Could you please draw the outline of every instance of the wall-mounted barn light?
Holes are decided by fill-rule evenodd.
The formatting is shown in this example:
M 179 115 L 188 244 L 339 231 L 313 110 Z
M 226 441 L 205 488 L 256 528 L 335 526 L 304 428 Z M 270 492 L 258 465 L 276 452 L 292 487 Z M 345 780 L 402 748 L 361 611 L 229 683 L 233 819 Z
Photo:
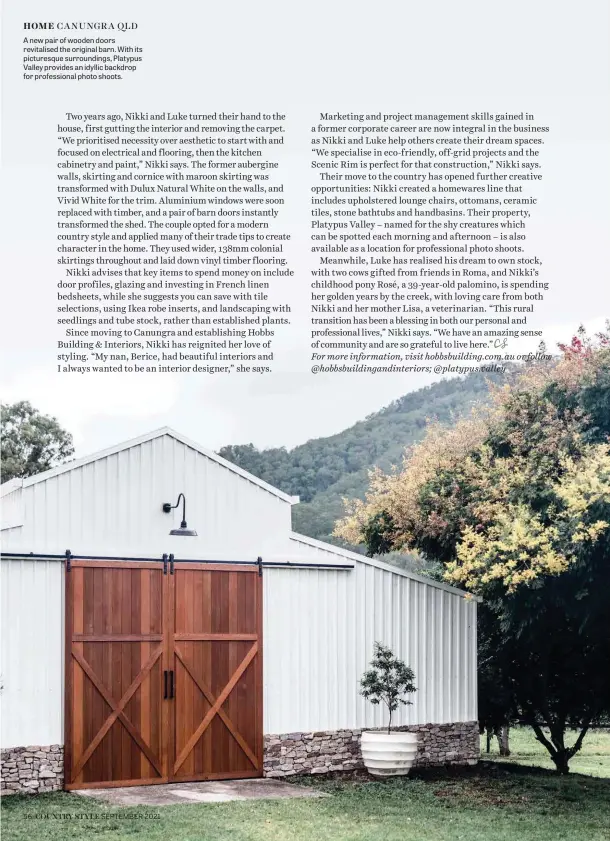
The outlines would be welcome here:
M 179 493 L 176 505 L 172 505 L 169 503 L 164 503 L 162 509 L 165 513 L 169 513 L 173 509 L 177 508 L 180 502 L 182 498 L 182 519 L 180 528 L 171 530 L 169 534 L 172 536 L 197 536 L 197 530 L 189 529 L 187 526 L 185 510 L 185 497 L 183 493 Z

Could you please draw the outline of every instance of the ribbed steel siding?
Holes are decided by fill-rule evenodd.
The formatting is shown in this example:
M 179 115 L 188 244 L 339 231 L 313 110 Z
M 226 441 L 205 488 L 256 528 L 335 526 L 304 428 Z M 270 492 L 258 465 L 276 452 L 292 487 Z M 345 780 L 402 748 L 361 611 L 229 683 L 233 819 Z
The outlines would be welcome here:
M 286 535 L 290 528 L 290 504 L 234 473 L 170 436 L 163 436 L 127 449 L 26 487 L 21 492 L 24 527 L 3 532 L 3 551 L 61 553 L 68 547 L 74 553 L 145 556 L 173 552 L 179 557 L 217 557 L 264 554 L 285 549 Z M 169 537 L 170 528 L 179 524 L 180 513 L 164 514 L 160 509 L 164 502 L 175 503 L 180 491 L 186 494 L 188 523 L 198 531 L 198 538 Z
M 354 571 L 265 569 L 264 639 L 265 733 L 383 726 L 387 722 L 384 710 L 365 701 L 359 694 L 359 680 L 371 658 L 375 640 L 385 643 L 414 669 L 418 691 L 412 696 L 413 706 L 402 707 L 394 718 L 397 724 L 476 720 L 476 603 L 441 589 L 357 561 Z
M 21 526 L 23 523 L 23 492 L 21 488 L 17 488 L 10 492 L 6 493 L 1 497 L 0 508 L 1 521 L 3 530 Z
M 2 628 L 0 673 L 3 687 L 0 693 L 1 725 L 1 748 L 19 746 L 44 745 L 63 743 L 63 565 L 55 561 L 30 561 L 2 560 L 0 564 L 1 614 Z
M 367 666 L 376 640 L 386 643 L 415 670 L 417 690 L 413 706 L 403 707 L 395 719 L 397 723 L 449 722 L 476 719 L 476 604 L 443 590 L 356 561 L 354 570 L 264 569 L 264 729 L 269 733 L 385 725 L 385 715 L 358 695 L 358 680 Z M 2 747 L 63 742 L 63 564 L 56 561 L 3 560 L 1 564 L 2 644 L 1 677 Z

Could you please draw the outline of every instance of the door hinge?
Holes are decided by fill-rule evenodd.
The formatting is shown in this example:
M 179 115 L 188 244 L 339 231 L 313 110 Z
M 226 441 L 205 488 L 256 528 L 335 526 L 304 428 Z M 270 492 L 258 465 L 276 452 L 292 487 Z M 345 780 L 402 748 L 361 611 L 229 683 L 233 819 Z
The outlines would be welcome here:
M 163 574 L 166 575 L 167 573 L 168 556 L 166 552 L 163 555 Z
M 68 573 L 71 569 L 71 564 L 72 556 L 71 552 L 68 548 L 66 551 L 65 549 L 66 567 L 65 566 L 66 570 Z
M 259 577 L 262 577 L 263 567 L 263 560 L 261 556 L 260 555 L 257 559 L 258 573 Z
M 174 573 L 174 555 L 170 553 L 169 557 L 170 569 L 170 574 L 173 575 Z

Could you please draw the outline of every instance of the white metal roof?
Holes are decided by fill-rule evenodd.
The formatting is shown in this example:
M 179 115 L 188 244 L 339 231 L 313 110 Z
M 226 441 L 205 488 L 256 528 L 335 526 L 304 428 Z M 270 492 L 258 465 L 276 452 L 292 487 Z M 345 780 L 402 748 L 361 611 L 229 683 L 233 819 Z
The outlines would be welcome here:
M 21 489 L 44 481 L 55 476 L 71 471 L 96 461 L 164 436 L 169 436 L 186 446 L 269 493 L 290 504 L 299 503 L 299 497 L 288 495 L 179 433 L 169 427 L 163 427 L 149 433 L 113 446 L 102 451 L 68 462 L 46 471 L 24 479 L 12 479 L 0 486 L 0 495 L 4 496 Z M 304 549 L 299 550 L 298 545 L 330 555 L 338 559 L 335 563 L 347 560 L 367 565 L 438 588 L 459 596 L 473 598 L 462 590 L 445 583 L 337 546 L 317 540 L 295 532 L 290 532 L 289 537 L 290 544 L 296 544 L 294 553 L 289 551 L 282 559 L 296 564 L 305 560 Z
M 18 478 L 14 478 L 0 485 L 0 497 L 3 497 L 8 494 L 16 490 L 20 489 L 23 485 L 23 480 Z
M 358 553 L 293 532 L 289 536 L 293 542 L 301 543 L 331 554 L 375 567 L 446 591 L 462 597 L 482 601 L 479 597 L 445 583 L 378 560 L 365 555 Z
M 151 432 L 89 455 L 66 463 L 24 479 L 13 479 L 1 485 L 0 495 L 3 496 L 20 488 L 36 484 L 63 473 L 65 473 L 95 461 L 150 441 L 163 436 L 171 437 L 252 483 L 283 500 L 291 504 L 299 503 L 299 497 L 288 495 L 204 447 L 169 427 L 163 427 Z

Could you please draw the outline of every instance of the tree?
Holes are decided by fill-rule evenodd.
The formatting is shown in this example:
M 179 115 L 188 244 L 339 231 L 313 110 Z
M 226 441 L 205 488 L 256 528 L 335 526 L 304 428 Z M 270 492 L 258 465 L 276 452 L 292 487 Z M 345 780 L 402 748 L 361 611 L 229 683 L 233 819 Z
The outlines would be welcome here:
M 371 669 L 365 672 L 360 682 L 361 688 L 359 693 L 373 704 L 377 705 L 382 702 L 387 706 L 389 712 L 388 733 L 390 733 L 393 713 L 401 704 L 405 705 L 413 703 L 403 697 L 416 691 L 413 681 L 415 677 L 413 671 L 402 661 L 395 657 L 392 651 L 387 647 L 376 641 L 374 648 L 374 656 L 371 662 Z
M 494 621 L 494 649 L 488 649 L 490 669 L 502 683 L 501 689 L 529 723 L 563 774 L 591 724 L 610 708 L 610 628 L 605 597 L 610 584 L 610 337 L 605 333 L 591 340 L 581 330 L 569 345 L 561 346 L 562 357 L 529 366 L 493 392 L 492 403 L 449 428 L 432 423 L 423 441 L 407 452 L 402 468 L 389 474 L 373 472 L 366 500 L 347 502 L 347 515 L 337 526 L 335 534 L 348 541 L 371 541 L 371 548 L 411 549 L 443 564 L 445 580 L 482 595 Z M 564 739 L 569 725 L 580 729 L 575 742 L 569 747 Z
M 34 409 L 28 401 L 21 401 L 10 405 L 2 405 L 0 409 L 0 417 L 2 436 L 2 459 L 1 463 L 2 483 L 14 478 L 24 478 L 46 470 L 69 459 L 74 451 L 71 434 L 61 427 L 55 418 L 45 415 Z
M 478 650 L 478 667 L 477 671 L 478 687 L 478 709 L 480 732 L 486 734 L 486 751 L 490 753 L 492 736 L 496 736 L 500 756 L 510 756 L 509 739 L 510 724 L 518 715 L 509 675 L 511 663 L 504 660 L 507 653 L 502 643 L 501 631 L 495 614 L 484 602 L 479 605 L 477 634 Z

